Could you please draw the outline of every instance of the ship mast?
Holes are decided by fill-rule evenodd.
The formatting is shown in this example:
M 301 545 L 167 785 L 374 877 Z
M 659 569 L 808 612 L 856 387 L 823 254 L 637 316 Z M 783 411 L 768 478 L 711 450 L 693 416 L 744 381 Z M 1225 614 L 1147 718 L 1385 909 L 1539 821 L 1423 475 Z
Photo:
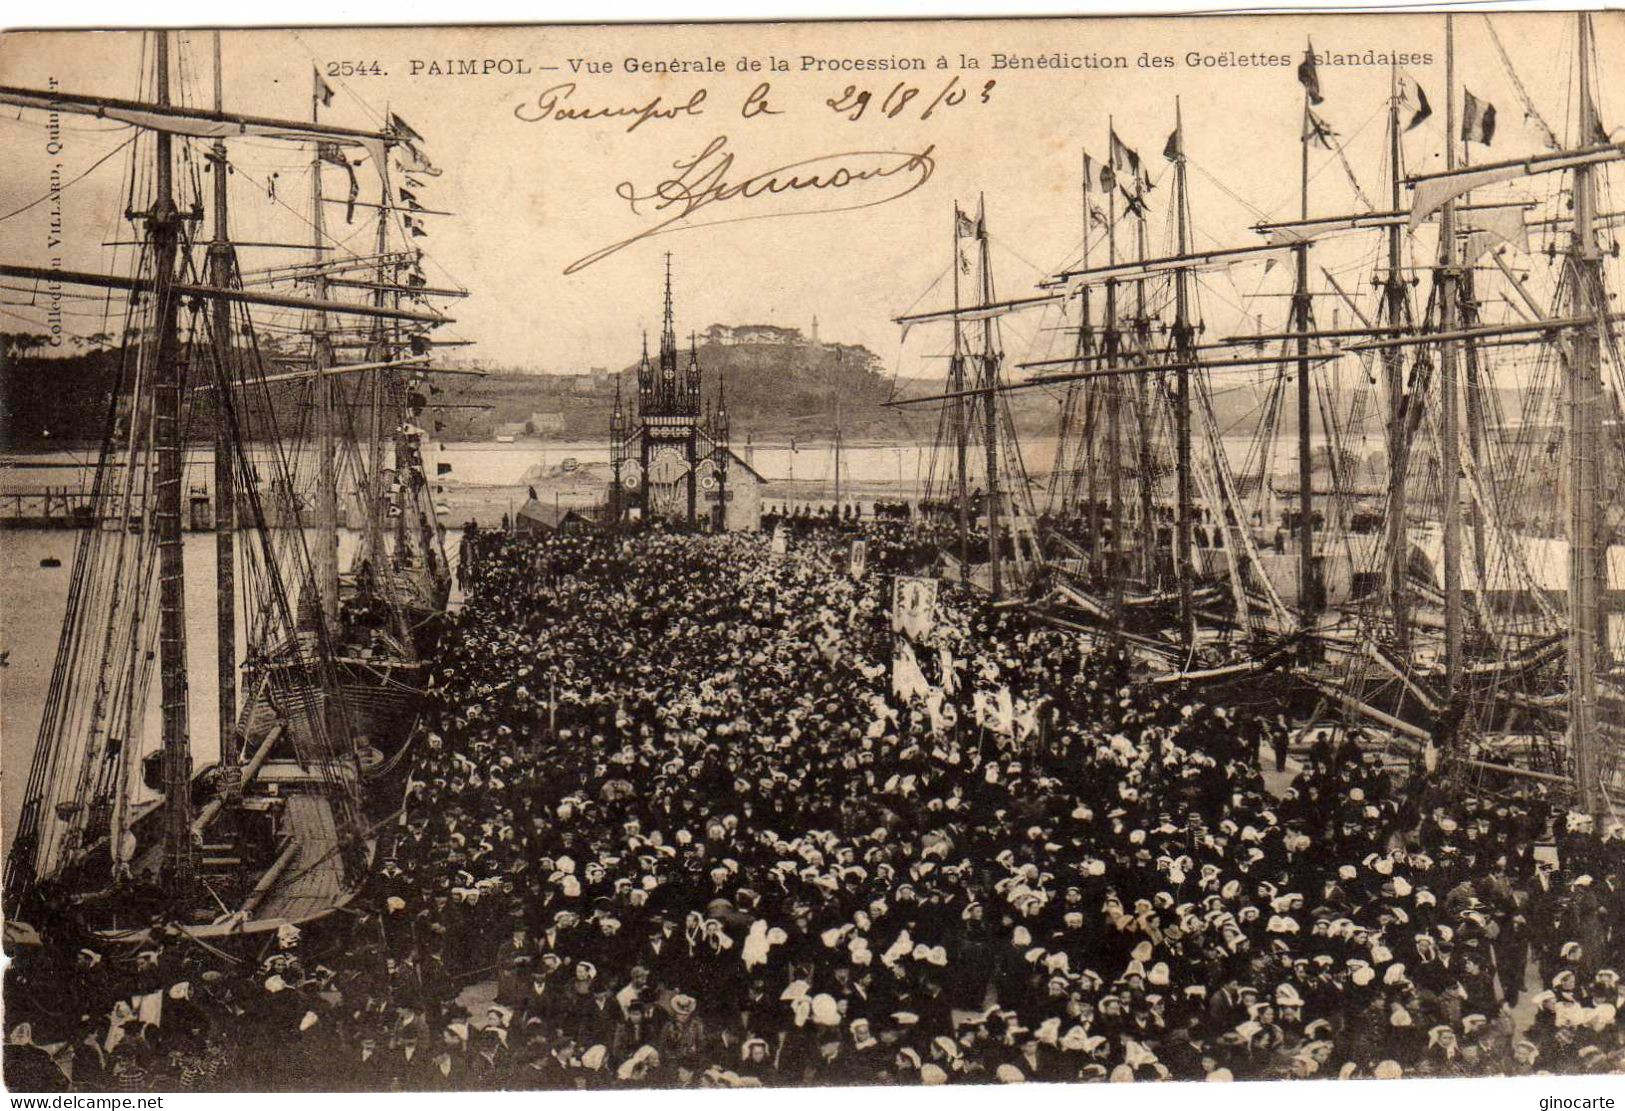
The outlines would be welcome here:
M 1445 623 L 1445 692 L 1447 704 L 1456 698 L 1462 667 L 1461 531 L 1458 372 L 1456 344 L 1447 339 L 1439 345 L 1441 438 L 1439 469 L 1443 525 L 1443 580 Z M 1438 270 L 1440 332 L 1447 337 L 1456 330 L 1458 281 L 1455 202 L 1453 198 L 1442 206 L 1439 229 Z M 1446 15 L 1446 133 L 1447 173 L 1456 169 L 1455 49 L 1453 16 Z
M 969 539 L 970 523 L 969 519 L 967 402 L 965 395 L 965 359 L 962 333 L 958 313 L 961 307 L 959 238 L 962 215 L 956 203 L 954 210 L 952 267 L 954 275 L 953 291 L 954 295 L 953 352 L 950 362 L 951 389 L 954 394 L 953 409 L 956 450 L 956 470 L 961 576 L 968 576 L 970 564 Z
M 1308 241 L 1303 241 L 1294 246 L 1295 282 L 1292 298 L 1293 329 L 1297 334 L 1297 401 L 1298 479 L 1299 606 L 1305 625 L 1309 624 L 1319 607 L 1319 591 L 1315 575 L 1310 424 L 1311 416 L 1309 334 L 1311 327 L 1311 298 L 1308 287 Z M 1305 85 L 1301 130 L 1300 219 L 1307 220 L 1309 204 L 1309 143 L 1315 129 L 1311 111 L 1311 91 Z
M 1596 663 L 1598 637 L 1606 631 L 1599 627 L 1599 566 L 1596 511 L 1600 490 L 1599 458 L 1601 385 L 1596 326 L 1590 323 L 1574 332 L 1569 385 L 1570 492 L 1571 510 L 1569 608 L 1571 625 L 1569 640 L 1570 735 L 1579 808 L 1600 819 L 1606 814 L 1598 749 Z M 1575 166 L 1573 182 L 1573 224 L 1569 258 L 1578 301 L 1576 315 L 1596 319 L 1607 309 L 1600 301 L 1600 258 L 1593 230 L 1596 198 L 1593 168 L 1588 162 Z M 1579 101 L 1578 124 L 1582 146 L 1591 142 L 1597 131 L 1591 94 L 1591 28 L 1587 13 L 1579 13 Z
M 1100 508 L 1098 480 L 1099 451 L 1094 441 L 1101 392 L 1079 381 L 1073 385 L 1083 388 L 1085 396 L 1084 445 L 1088 507 L 1089 567 L 1092 574 L 1098 574 L 1100 567 Z M 1092 284 L 1083 282 L 1081 289 L 1080 331 L 1076 351 L 1085 366 L 1089 365 L 1095 354 L 1091 302 Z M 1084 162 L 1082 266 L 1087 269 L 1090 263 L 1090 239 L 1093 217 L 1090 195 L 1092 189 L 1090 160 L 1085 154 Z
M 842 498 L 841 477 L 842 455 L 841 386 L 840 374 L 841 356 L 838 348 L 836 354 L 836 370 L 834 378 L 834 496 L 836 516 L 838 520 L 842 510 Z
M 1405 384 L 1402 348 L 1395 347 L 1383 349 L 1383 364 L 1388 403 L 1387 445 L 1389 473 L 1388 491 L 1389 505 L 1387 528 L 1389 589 L 1396 653 L 1402 658 L 1409 656 L 1410 634 L 1407 597 L 1408 547 L 1406 492 L 1408 457 L 1405 424 Z M 1384 325 L 1393 330 L 1404 326 L 1407 315 L 1407 301 L 1402 268 L 1402 225 L 1396 221 L 1387 228 L 1387 271 L 1384 281 Z M 1389 108 L 1390 209 L 1397 212 L 1401 205 L 1402 157 L 1399 105 L 1398 66 L 1392 66 Z
M 215 359 L 219 368 L 215 399 L 216 421 L 213 470 L 214 498 L 213 522 L 216 551 L 218 722 L 219 765 L 222 790 L 231 798 L 241 791 L 237 742 L 235 534 L 236 500 L 233 449 L 228 419 L 232 373 L 231 307 L 223 300 L 210 306 Z M 212 144 L 214 228 L 206 259 L 210 284 L 224 290 L 236 282 L 236 258 L 229 240 L 227 150 L 222 138 Z M 221 32 L 213 31 L 214 110 L 223 112 Z
M 1151 374 L 1146 372 L 1135 377 L 1138 448 L 1137 469 L 1140 481 L 1140 572 L 1142 580 L 1148 587 L 1156 588 L 1155 545 L 1153 451 L 1153 426 Z M 1135 282 L 1135 310 L 1134 327 L 1138 364 L 1145 365 L 1150 347 L 1150 323 L 1146 302 L 1146 278 L 1142 275 Z M 1137 166 L 1130 166 L 1135 176 L 1136 262 L 1143 263 L 1147 255 L 1147 224 L 1143 190 Z
M 191 785 L 192 761 L 189 736 L 184 595 L 184 569 L 181 535 L 180 369 L 177 333 L 178 294 L 174 291 L 181 217 L 173 196 L 172 136 L 161 130 L 155 136 L 157 167 L 156 190 L 147 226 L 154 257 L 154 295 L 157 308 L 157 341 L 153 399 L 153 418 L 157 458 L 156 515 L 160 585 L 160 654 L 163 783 L 166 797 L 163 853 L 165 886 L 173 895 L 185 892 L 194 883 L 196 862 L 191 839 Z M 162 108 L 170 106 L 170 45 L 167 31 L 156 31 L 155 50 L 156 102 Z
M 987 465 L 987 484 L 986 488 L 990 571 L 990 590 L 993 598 L 998 599 L 1002 594 L 998 476 L 999 468 L 998 423 L 999 402 L 997 391 L 999 369 L 993 318 L 985 317 L 983 321 L 983 367 L 985 438 Z M 989 242 L 986 230 L 984 201 L 979 197 L 976 230 L 979 248 L 981 302 L 983 306 L 991 305 L 993 299 Z
M 317 592 L 322 621 L 328 633 L 336 631 L 339 587 L 337 520 L 337 477 L 336 473 L 334 379 L 326 373 L 333 361 L 325 309 L 316 310 L 313 325 L 313 374 L 316 393 L 315 418 L 317 437 L 318 465 L 316 500 Z M 312 244 L 319 253 L 326 243 L 322 181 L 322 152 L 319 140 L 315 145 L 311 164 L 312 216 Z M 318 122 L 323 94 L 320 74 L 313 70 L 311 122 Z M 325 269 L 316 267 L 313 280 L 314 296 L 319 301 L 327 299 L 328 289 Z
M 1119 376 L 1113 372 L 1106 381 L 1108 481 L 1112 533 L 1108 573 L 1111 590 L 1111 616 L 1114 633 L 1122 633 L 1125 586 L 1123 581 L 1124 513 L 1122 478 L 1122 447 L 1121 412 L 1122 388 Z M 1117 278 L 1107 278 L 1104 330 L 1105 363 L 1108 371 L 1117 370 L 1121 339 L 1118 314 Z M 1112 189 L 1108 190 L 1108 265 L 1117 266 L 1115 176 Z M 1114 123 L 1109 119 L 1109 126 L 1114 134 Z
M 1176 373 L 1175 420 L 1176 456 L 1176 514 L 1174 547 L 1179 594 L 1179 616 L 1181 641 L 1188 653 L 1194 645 L 1196 637 L 1193 595 L 1191 466 L 1191 377 L 1189 366 L 1195 359 L 1189 303 L 1189 270 L 1183 266 L 1175 271 L 1175 317 L 1172 337 L 1175 350 L 1175 361 L 1181 365 Z M 1175 198 L 1177 233 L 1177 254 L 1184 255 L 1189 251 L 1187 172 L 1180 102 L 1176 96 L 1175 162 Z

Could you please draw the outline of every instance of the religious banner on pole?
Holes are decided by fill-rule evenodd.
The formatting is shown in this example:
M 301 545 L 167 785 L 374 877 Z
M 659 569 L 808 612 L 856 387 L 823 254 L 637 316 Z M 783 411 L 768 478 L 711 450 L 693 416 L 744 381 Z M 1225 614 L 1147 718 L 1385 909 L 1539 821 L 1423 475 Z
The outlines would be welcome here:
M 776 524 L 770 543 L 770 557 L 775 560 L 783 558 L 787 552 L 788 538 L 785 524 Z
M 862 580 L 866 569 L 867 544 L 865 540 L 859 539 L 852 542 L 849 558 L 849 574 L 853 580 Z
M 900 576 L 895 579 L 892 618 L 892 627 L 894 631 L 903 633 L 918 642 L 924 640 L 934 628 L 934 614 L 939 582 L 931 577 Z

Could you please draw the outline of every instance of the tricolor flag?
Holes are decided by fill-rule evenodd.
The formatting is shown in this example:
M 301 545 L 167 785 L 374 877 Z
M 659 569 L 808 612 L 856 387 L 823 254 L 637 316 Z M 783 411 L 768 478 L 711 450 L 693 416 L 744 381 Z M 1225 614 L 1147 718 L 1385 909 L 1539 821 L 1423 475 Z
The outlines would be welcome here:
M 1137 153 L 1122 142 L 1113 129 L 1110 134 L 1111 158 L 1112 168 L 1119 174 L 1126 172 L 1138 183 L 1140 172 L 1140 159 Z
M 1463 142 L 1477 142 L 1487 146 L 1492 143 L 1496 125 L 1496 109 L 1491 102 L 1478 100 L 1470 91 L 1464 89 L 1464 103 L 1460 137 Z
M 1320 91 L 1317 68 L 1311 39 L 1307 44 L 1304 58 L 1297 70 L 1298 79 L 1305 89 L 1311 105 L 1320 105 L 1323 100 Z
M 976 223 L 955 206 L 955 252 L 960 271 L 965 274 L 970 274 L 972 269 L 971 258 L 963 244 L 967 240 L 975 240 L 978 236 L 978 228 Z

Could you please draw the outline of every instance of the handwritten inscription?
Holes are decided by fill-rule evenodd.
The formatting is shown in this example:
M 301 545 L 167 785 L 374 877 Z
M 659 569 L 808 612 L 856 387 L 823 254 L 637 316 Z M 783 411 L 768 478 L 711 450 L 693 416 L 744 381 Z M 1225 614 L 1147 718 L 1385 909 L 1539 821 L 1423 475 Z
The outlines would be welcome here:
M 673 163 L 674 174 L 645 187 L 624 180 L 614 190 L 635 215 L 659 217 L 636 233 L 587 254 L 565 267 L 564 274 L 572 274 L 646 239 L 671 232 L 738 221 L 857 210 L 895 201 L 921 187 L 935 172 L 934 144 L 919 152 L 890 151 L 852 151 L 818 155 L 739 177 L 727 135 L 718 135 L 697 154 Z M 695 220 L 703 212 L 715 218 Z
M 534 102 L 521 104 L 515 108 L 515 116 L 523 122 L 537 123 L 549 120 L 557 121 L 630 120 L 624 130 L 629 134 L 651 120 L 669 120 L 682 116 L 699 116 L 709 93 L 704 87 L 696 89 L 685 100 L 669 101 L 661 94 L 641 104 L 604 106 L 569 103 L 577 90 L 576 82 L 567 82 L 543 89 Z

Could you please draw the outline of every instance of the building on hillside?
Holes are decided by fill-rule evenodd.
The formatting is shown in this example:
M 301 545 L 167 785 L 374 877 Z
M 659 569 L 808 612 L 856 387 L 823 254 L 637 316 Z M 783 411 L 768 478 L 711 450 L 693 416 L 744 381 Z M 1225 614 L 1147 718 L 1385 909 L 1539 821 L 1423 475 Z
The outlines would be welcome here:
M 611 424 L 611 517 L 664 521 L 687 529 L 722 530 L 753 530 L 760 527 L 762 489 L 766 481 L 730 449 L 727 405 L 719 383 L 715 411 L 702 411 L 702 372 L 693 338 L 685 367 L 680 368 L 674 321 L 670 260 L 668 253 L 661 341 L 657 361 L 651 364 L 646 339 L 639 368 L 636 409 L 628 421 L 618 389 Z
M 790 346 L 805 344 L 805 340 L 801 331 L 795 328 L 787 328 L 764 324 L 732 326 L 713 323 L 704 334 L 708 344 L 727 346 L 743 344 L 760 344 Z

